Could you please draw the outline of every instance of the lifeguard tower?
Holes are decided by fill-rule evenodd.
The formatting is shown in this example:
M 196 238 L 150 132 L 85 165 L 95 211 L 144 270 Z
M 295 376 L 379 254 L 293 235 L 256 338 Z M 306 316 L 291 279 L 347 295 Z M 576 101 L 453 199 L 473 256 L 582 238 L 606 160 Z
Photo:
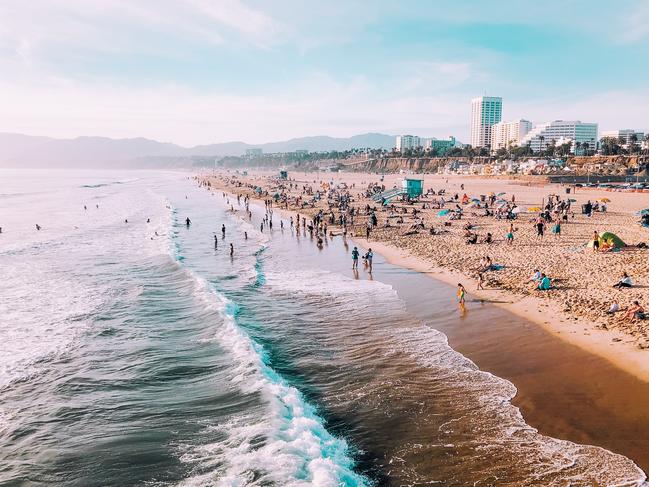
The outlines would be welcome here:
M 417 198 L 423 194 L 423 178 L 414 178 L 406 177 L 403 181 L 402 185 L 409 198 L 412 199 Z

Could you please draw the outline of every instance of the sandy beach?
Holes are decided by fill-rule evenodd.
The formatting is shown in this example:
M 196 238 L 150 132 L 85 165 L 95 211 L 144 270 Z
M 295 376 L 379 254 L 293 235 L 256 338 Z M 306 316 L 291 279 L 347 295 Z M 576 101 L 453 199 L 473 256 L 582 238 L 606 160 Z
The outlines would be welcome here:
M 562 185 L 537 182 L 449 175 L 424 175 L 424 191 L 445 189 L 444 199 L 448 200 L 454 195 L 480 199 L 481 195 L 505 193 L 500 197 L 525 208 L 514 222 L 514 240 L 510 246 L 505 239 L 511 222 L 481 215 L 484 211 L 463 205 L 463 218 L 454 221 L 438 216 L 439 208 L 428 208 L 439 196 L 428 195 L 413 205 L 392 201 L 392 207 L 384 208 L 364 195 L 369 184 L 383 184 L 387 190 L 400 185 L 404 175 L 392 174 L 382 176 L 363 173 L 289 173 L 289 181 L 278 181 L 276 172 L 250 171 L 247 176 L 225 171 L 208 178 L 213 187 L 239 194 L 269 199 L 277 193 L 285 196 L 286 202 L 274 204 L 293 215 L 297 212 L 312 218 L 321 209 L 328 215 L 326 188 L 346 188 L 352 198 L 352 205 L 361 211 L 353 225 L 347 225 L 348 232 L 360 245 L 381 253 L 390 262 L 413 269 L 454 286 L 461 281 L 473 299 L 495 304 L 539 325 L 558 337 L 604 358 L 644 381 L 649 381 L 649 361 L 646 320 L 626 319 L 623 312 L 635 299 L 645 306 L 649 301 L 649 271 L 646 265 L 647 250 L 631 247 L 649 240 L 648 230 L 638 224 L 637 211 L 649 205 L 647 194 L 570 187 L 569 196 Z M 574 200 L 560 236 L 551 234 L 548 227 L 543 238 L 537 237 L 534 221 L 537 212 L 531 208 L 542 207 L 551 194 Z M 628 246 L 617 252 L 596 252 L 586 246 L 595 231 L 616 233 Z M 483 290 L 476 289 L 477 269 L 485 255 L 503 269 L 483 273 Z M 539 291 L 529 282 L 536 269 L 553 279 L 553 290 Z M 592 218 L 581 214 L 581 204 L 594 201 L 607 198 L 606 212 L 594 212 Z M 365 238 L 366 215 L 362 213 L 368 204 L 376 209 L 377 225 L 372 229 L 369 243 Z M 466 244 L 465 227 L 469 222 L 480 241 L 490 232 L 494 243 Z M 624 271 L 635 281 L 633 288 L 617 289 L 612 287 L 620 278 Z M 621 311 L 612 315 L 605 314 L 613 301 L 618 301 Z M 342 229 L 331 226 L 328 231 L 339 235 Z M 322 195 L 318 201 L 312 198 L 317 190 Z M 414 229 L 413 224 L 423 222 L 424 228 Z M 254 191 L 254 187 L 262 187 L 263 195 Z M 414 207 L 418 212 L 415 219 L 411 213 Z M 429 233 L 432 226 L 437 234 Z M 444 207 L 453 208 L 454 202 Z

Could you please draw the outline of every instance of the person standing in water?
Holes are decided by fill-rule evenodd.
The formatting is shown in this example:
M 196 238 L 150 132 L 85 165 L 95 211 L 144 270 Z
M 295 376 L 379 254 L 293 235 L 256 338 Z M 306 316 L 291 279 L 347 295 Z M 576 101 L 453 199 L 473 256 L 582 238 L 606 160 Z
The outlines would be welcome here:
M 218 248 L 218 238 L 216 234 L 214 236 L 214 249 L 217 250 Z
M 233 243 L 230 243 L 230 257 L 233 257 L 234 253 L 234 250 Z
M 369 273 L 371 274 L 373 269 L 373 253 L 371 248 L 369 248 L 368 251 L 365 256 L 366 262 L 368 266 Z
M 187 217 L 186 220 L 186 225 L 188 228 L 191 224 L 191 221 L 189 217 Z
M 464 306 L 466 298 L 466 290 L 462 284 L 458 283 L 457 295 L 458 303 L 462 306 Z
M 359 251 L 358 251 L 357 247 L 354 247 L 351 253 L 353 263 L 352 265 L 352 269 L 357 270 L 358 268 Z
M 247 240 L 248 238 L 248 236 L 247 231 L 244 231 L 244 239 Z
M 222 238 L 225 239 L 226 229 L 225 225 L 223 223 L 221 230 L 222 234 Z

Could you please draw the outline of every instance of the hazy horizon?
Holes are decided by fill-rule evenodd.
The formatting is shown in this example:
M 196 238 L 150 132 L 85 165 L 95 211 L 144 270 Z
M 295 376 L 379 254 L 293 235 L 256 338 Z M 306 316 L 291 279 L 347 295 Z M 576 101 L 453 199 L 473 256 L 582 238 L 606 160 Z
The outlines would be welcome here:
M 122 0 L 21 2 L 10 0 L 0 4 L 2 23 L 0 30 L 0 102 L 3 108 L 0 131 L 58 138 L 97 136 L 116 138 L 146 138 L 185 146 L 240 141 L 254 144 L 310 136 L 348 137 L 369 132 L 391 134 L 407 133 L 442 138 L 452 135 L 467 142 L 471 98 L 485 93 L 503 97 L 503 119 L 525 118 L 536 123 L 557 119 L 575 119 L 599 123 L 600 130 L 623 128 L 648 129 L 649 95 L 645 90 L 649 67 L 640 60 L 649 43 L 649 3 L 627 0 L 611 4 L 607 2 L 500 2 L 497 7 L 473 0 L 460 2 L 378 2 L 369 8 L 362 2 L 303 3 L 294 1 L 222 0 L 143 1 L 133 4 Z

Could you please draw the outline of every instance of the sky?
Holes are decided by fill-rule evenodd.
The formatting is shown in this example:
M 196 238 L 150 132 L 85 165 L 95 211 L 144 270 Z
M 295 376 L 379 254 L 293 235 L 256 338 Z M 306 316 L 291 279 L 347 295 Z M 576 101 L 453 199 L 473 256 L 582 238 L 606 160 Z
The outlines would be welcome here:
M 621 128 L 649 129 L 649 0 L 501 0 L 494 2 L 471 0 L 386 1 L 346 0 L 0 0 L 0 131 L 59 137 L 98 135 L 118 138 L 145 137 L 188 146 L 236 140 L 259 143 L 312 135 L 349 136 L 368 132 L 443 137 L 453 136 L 468 143 L 471 98 L 482 95 L 503 96 L 503 119 L 527 118 L 536 124 L 555 119 L 574 119 L 599 123 L 600 131 Z

